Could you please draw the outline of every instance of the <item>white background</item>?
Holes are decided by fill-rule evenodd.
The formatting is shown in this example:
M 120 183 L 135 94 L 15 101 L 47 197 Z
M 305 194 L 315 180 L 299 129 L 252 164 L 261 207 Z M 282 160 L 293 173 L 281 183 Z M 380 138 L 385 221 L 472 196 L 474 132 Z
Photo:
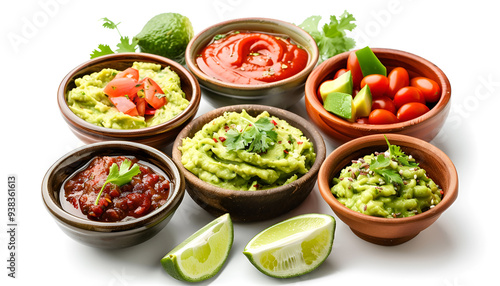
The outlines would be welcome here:
M 177 12 L 190 17 L 196 33 L 208 26 L 227 19 L 253 16 L 275 18 L 298 24 L 310 15 L 322 15 L 324 22 L 331 14 L 339 15 L 346 9 L 356 17 L 358 26 L 351 36 L 358 40 L 357 49 L 365 46 L 393 48 L 417 54 L 433 62 L 447 74 L 452 86 L 452 109 L 442 131 L 431 143 L 444 151 L 454 162 L 459 173 L 460 187 L 458 199 L 432 226 L 407 243 L 390 248 L 368 243 L 356 237 L 342 221 L 338 220 L 333 250 L 322 266 L 312 273 L 297 278 L 282 280 L 267 277 L 256 270 L 242 254 L 243 247 L 257 233 L 274 223 L 295 215 L 314 212 L 334 214 L 321 197 L 316 186 L 304 203 L 292 212 L 272 220 L 258 223 L 235 223 L 235 240 L 228 260 L 218 275 L 200 284 L 229 285 L 237 284 L 260 285 L 294 284 L 299 285 L 437 285 L 445 286 L 484 285 L 498 282 L 498 258 L 500 254 L 497 234 L 499 194 L 497 164 L 493 161 L 498 155 L 498 114 L 500 83 L 498 41 L 498 11 L 486 1 L 469 1 L 460 5 L 454 1 L 413 1 L 391 0 L 369 1 L 262 1 L 224 0 L 189 1 L 73 1 L 40 0 L 36 1 L 1 1 L 1 105 L 0 220 L 3 225 L 0 235 L 1 285 L 25 285 L 45 283 L 56 285 L 183 285 L 164 272 L 158 261 L 172 248 L 213 218 L 193 202 L 187 193 L 169 225 L 149 241 L 131 248 L 109 251 L 91 248 L 73 241 L 60 230 L 44 207 L 40 193 L 41 181 L 47 169 L 64 154 L 83 144 L 70 132 L 57 107 L 56 94 L 60 81 L 74 67 L 89 59 L 89 54 L 99 43 L 114 45 L 119 42 L 117 32 L 102 28 L 100 18 L 107 17 L 120 24 L 121 35 L 135 36 L 152 16 L 165 12 Z M 16 279 L 7 278 L 7 174 L 14 174 L 18 176 L 17 214 L 18 230 Z M 307 118 L 303 100 L 289 109 Z M 325 136 L 327 155 L 339 145 Z M 198 115 L 213 109 L 203 98 Z

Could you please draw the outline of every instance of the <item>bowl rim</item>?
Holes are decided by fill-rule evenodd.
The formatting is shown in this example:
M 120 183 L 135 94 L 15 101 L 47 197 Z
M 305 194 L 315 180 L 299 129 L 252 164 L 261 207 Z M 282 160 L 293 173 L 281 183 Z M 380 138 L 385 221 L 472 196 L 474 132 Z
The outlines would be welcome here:
M 291 23 L 284 21 L 270 18 L 250 17 L 242 18 L 227 20 L 212 25 L 204 29 L 193 37 L 186 48 L 185 59 L 186 65 L 189 69 L 201 81 L 205 81 L 213 85 L 219 86 L 231 89 L 236 89 L 250 91 L 256 91 L 274 88 L 289 84 L 303 77 L 311 72 L 315 67 L 319 58 L 319 51 L 316 43 L 310 34 L 301 28 Z M 274 26 L 279 25 L 295 32 L 294 33 L 299 34 L 310 43 L 312 43 L 305 48 L 309 56 L 308 62 L 305 68 L 293 76 L 274 82 L 259 84 L 239 84 L 227 82 L 207 76 L 198 66 L 193 60 L 192 55 L 198 51 L 192 47 L 197 43 L 203 40 L 209 36 L 211 38 L 216 35 L 218 31 L 229 25 L 240 24 L 238 23 L 244 24 L 245 22 L 258 23 Z
M 458 196 L 458 191 L 459 183 L 457 170 L 450 158 L 441 150 L 428 142 L 408 135 L 396 134 L 373 134 L 351 140 L 343 144 L 334 150 L 325 160 L 318 174 L 318 188 L 322 197 L 337 215 L 344 217 L 349 217 L 349 220 L 360 221 L 366 223 L 390 225 L 397 225 L 426 220 L 434 216 L 438 216 L 451 206 Z M 434 160 L 439 160 L 446 166 L 447 174 L 450 178 L 450 183 L 445 190 L 445 195 L 441 201 L 434 207 L 426 211 L 414 216 L 401 218 L 385 218 L 367 215 L 353 210 L 340 203 L 331 192 L 330 179 L 336 175 L 332 173 L 330 168 L 335 160 L 340 157 L 346 158 L 341 154 L 352 154 L 352 151 L 371 146 L 382 142 L 386 145 L 384 135 L 385 135 L 390 142 L 403 142 L 408 145 L 398 144 L 399 146 L 415 148 L 422 150 L 433 155 Z M 347 166 L 341 166 L 340 170 Z
M 177 208 L 182 201 L 185 189 L 184 177 L 176 163 L 164 153 L 150 146 L 141 143 L 126 141 L 103 141 L 82 146 L 72 150 L 61 157 L 55 162 L 51 166 L 47 171 L 42 181 L 42 198 L 46 207 L 51 214 L 55 217 L 57 222 L 71 226 L 82 231 L 98 232 L 103 233 L 110 231 L 116 232 L 119 231 L 129 231 L 146 226 L 156 220 L 160 213 L 165 213 L 165 217 Z M 96 147 L 101 149 L 108 148 L 120 148 L 120 146 L 126 146 L 141 149 L 162 159 L 172 172 L 174 177 L 168 179 L 171 181 L 175 180 L 174 188 L 171 188 L 169 197 L 163 205 L 146 215 L 141 217 L 125 221 L 107 222 L 94 221 L 76 216 L 64 210 L 59 203 L 55 202 L 50 194 L 49 180 L 55 170 L 63 163 L 71 159 L 74 154 L 91 151 Z M 83 229 L 82 225 L 90 226 Z M 72 170 L 72 174 L 78 170 Z M 61 191 L 57 189 L 57 194 Z
M 350 122 L 330 113 L 324 109 L 323 105 L 316 96 L 317 89 L 315 83 L 321 84 L 320 80 L 325 80 L 319 76 L 323 73 L 331 73 L 329 67 L 338 61 L 342 61 L 347 59 L 350 53 L 357 50 L 348 51 L 337 55 L 323 62 L 316 68 L 312 71 L 307 80 L 305 86 L 305 92 L 306 102 L 309 103 L 314 112 L 317 112 L 320 118 L 329 128 L 334 129 L 327 121 L 342 128 L 351 128 L 361 132 L 373 131 L 390 133 L 401 130 L 420 123 L 436 116 L 448 105 L 451 97 L 451 84 L 445 73 L 437 66 L 428 60 L 409 52 L 396 49 L 382 48 L 370 48 L 375 54 L 379 53 L 390 54 L 400 57 L 401 61 L 410 60 L 422 63 L 436 74 L 441 90 L 441 95 L 439 100 L 432 109 L 426 113 L 416 118 L 407 121 L 389 124 L 383 124 L 379 125 L 373 124 L 363 124 L 355 122 Z
M 261 196 L 262 194 L 269 195 L 288 191 L 290 187 L 301 184 L 309 180 L 319 172 L 320 167 L 326 156 L 326 148 L 323 138 L 314 126 L 310 122 L 298 115 L 287 110 L 269 106 L 252 104 L 242 104 L 240 105 L 235 105 L 218 108 L 206 113 L 189 123 L 178 135 L 173 144 L 172 155 L 174 161 L 178 162 L 184 174 L 186 181 L 195 183 L 203 186 L 203 191 L 220 195 L 228 195 L 242 197 L 252 197 Z M 181 160 L 182 153 L 179 149 L 184 138 L 190 133 L 193 126 L 199 123 L 204 123 L 201 127 L 215 118 L 220 116 L 225 112 L 240 112 L 244 109 L 248 110 L 250 108 L 260 112 L 267 111 L 271 116 L 275 116 L 283 120 L 277 113 L 285 114 L 288 118 L 292 118 L 296 124 L 286 121 L 291 125 L 297 128 L 297 125 L 306 127 L 311 134 L 311 138 L 307 139 L 314 140 L 313 144 L 315 149 L 316 157 L 315 161 L 307 173 L 302 176 L 295 181 L 291 183 L 274 188 L 262 190 L 254 191 L 231 190 L 216 186 L 202 180 L 188 170 L 182 165 Z
M 198 82 L 195 76 L 187 69 L 178 63 L 168 58 L 153 54 L 138 52 L 131 52 L 127 53 L 120 53 L 101 56 L 93 59 L 88 60 L 78 65 L 65 75 L 58 88 L 57 95 L 57 100 L 59 108 L 64 118 L 74 126 L 91 133 L 102 133 L 108 135 L 121 136 L 125 137 L 146 136 L 163 133 L 178 126 L 182 125 L 187 119 L 195 114 L 199 106 L 201 98 L 201 90 Z M 188 83 L 193 90 L 189 104 L 184 110 L 173 118 L 163 123 L 153 126 L 135 129 L 115 129 L 98 126 L 86 121 L 75 114 L 69 107 L 66 101 L 66 96 L 67 92 L 66 87 L 69 82 L 73 80 L 80 70 L 84 69 L 93 65 L 104 63 L 115 59 L 130 59 L 130 61 L 140 61 L 153 62 L 159 64 L 163 67 L 172 66 L 181 72 L 184 76 L 188 78 Z

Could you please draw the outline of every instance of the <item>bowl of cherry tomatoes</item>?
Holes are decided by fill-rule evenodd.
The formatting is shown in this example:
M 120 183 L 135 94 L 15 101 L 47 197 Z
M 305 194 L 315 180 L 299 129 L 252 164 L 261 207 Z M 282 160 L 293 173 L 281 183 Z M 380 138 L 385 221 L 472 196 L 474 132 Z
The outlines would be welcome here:
M 450 108 L 451 86 L 446 74 L 433 63 L 421 57 L 408 52 L 393 49 L 377 48 L 370 49 L 368 47 L 360 50 L 346 52 L 333 57 L 323 62 L 311 73 L 306 82 L 305 89 L 305 103 L 307 112 L 310 118 L 321 130 L 334 139 L 344 142 L 363 136 L 374 134 L 398 133 L 419 138 L 426 141 L 431 141 L 440 131 L 449 113 Z M 342 100 L 330 100 L 322 91 L 322 84 L 339 78 L 349 72 L 349 81 L 352 99 L 351 105 L 346 99 L 351 101 L 350 97 L 344 94 Z M 330 108 L 332 105 L 346 109 L 351 114 L 350 106 L 352 105 L 352 113 L 351 117 L 339 113 L 335 114 Z M 366 54 L 356 53 L 368 50 L 369 60 L 366 60 Z M 364 97 L 362 103 L 355 97 L 362 94 Z M 367 97 L 364 89 L 369 89 Z

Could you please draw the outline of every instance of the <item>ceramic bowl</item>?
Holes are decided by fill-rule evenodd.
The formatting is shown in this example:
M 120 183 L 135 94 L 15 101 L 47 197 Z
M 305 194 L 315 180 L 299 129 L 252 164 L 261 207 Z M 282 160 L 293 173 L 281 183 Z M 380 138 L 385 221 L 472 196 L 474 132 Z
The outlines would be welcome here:
M 332 79 L 336 71 L 342 68 L 346 68 L 347 60 L 350 52 L 346 52 L 333 57 L 325 61 L 321 64 L 312 72 L 307 80 L 305 88 L 305 103 L 307 112 L 311 120 L 327 135 L 341 142 L 345 142 L 358 137 L 374 134 L 382 134 L 395 133 L 413 136 L 426 141 L 431 141 L 438 133 L 442 127 L 449 113 L 450 107 L 451 88 L 450 83 L 444 72 L 432 63 L 425 59 L 407 52 L 391 49 L 372 48 L 372 50 L 389 71 L 396 67 L 404 67 L 408 72 L 411 78 L 418 75 L 432 79 L 440 85 L 442 93 L 439 101 L 432 107 L 430 111 L 419 117 L 408 121 L 391 124 L 377 125 L 369 124 L 351 123 L 325 110 L 317 95 L 317 91 L 321 83 L 328 79 Z
M 182 201 L 185 190 L 185 180 L 177 165 L 165 154 L 149 146 L 133 142 L 119 141 L 110 141 L 91 144 L 78 148 L 68 153 L 55 162 L 48 170 L 42 182 L 42 197 L 48 211 L 62 230 L 71 238 L 86 245 L 99 248 L 123 248 L 141 243 L 152 237 L 165 227 Z M 132 156 L 154 165 L 166 174 L 172 185 L 169 196 L 165 204 L 152 212 L 142 217 L 126 221 L 112 222 L 100 222 L 78 217 L 64 210 L 61 206 L 59 195 L 62 186 L 66 179 L 89 162 L 94 156 L 112 156 L 122 155 Z
M 386 134 L 390 144 L 400 146 L 407 155 L 412 155 L 415 159 L 426 172 L 428 176 L 438 184 L 444 192 L 442 201 L 433 208 L 411 217 L 401 218 L 384 218 L 371 216 L 351 210 L 338 201 L 331 192 L 334 177 L 338 177 L 341 170 L 352 163 L 351 161 L 378 151 L 383 152 L 387 150 L 387 144 L 383 134 L 378 134 L 358 138 L 348 142 L 335 149 L 325 160 L 319 172 L 318 179 L 318 185 L 321 195 L 339 218 L 350 227 L 355 234 L 366 241 L 382 245 L 395 245 L 403 243 L 413 238 L 436 221 L 444 211 L 450 207 L 458 196 L 458 176 L 455 166 L 446 154 L 428 142 L 410 136 L 395 134 Z
M 201 91 L 198 83 L 196 79 L 189 71 L 179 64 L 174 61 L 167 58 L 155 55 L 143 53 L 121 53 L 103 56 L 88 61 L 76 67 L 65 76 L 59 87 L 57 97 L 59 108 L 65 120 L 74 134 L 82 141 L 86 143 L 92 143 L 113 140 L 123 140 L 141 143 L 154 147 L 160 148 L 172 142 L 183 127 L 193 119 L 198 110 L 201 97 Z M 123 70 L 132 66 L 134 61 L 149 62 L 160 64 L 163 68 L 169 66 L 171 70 L 175 72 L 179 75 L 181 82 L 181 87 L 190 103 L 186 109 L 172 119 L 164 123 L 154 126 L 146 128 L 123 130 L 108 128 L 97 126 L 86 121 L 77 116 L 67 105 L 66 98 L 68 91 L 75 87 L 75 79 L 101 70 L 104 68 L 113 68 L 119 70 Z
M 186 51 L 186 64 L 196 77 L 204 90 L 204 95 L 214 106 L 219 107 L 238 104 L 262 104 L 286 109 L 299 101 L 304 95 L 304 85 L 308 75 L 312 71 L 316 64 L 318 59 L 318 48 L 313 38 L 306 32 L 297 26 L 290 23 L 278 20 L 262 18 L 241 18 L 222 22 L 207 28 L 196 35 L 190 42 Z M 232 31 L 249 31 L 289 35 L 294 41 L 305 49 L 309 55 L 307 66 L 299 73 L 289 78 L 275 82 L 256 85 L 233 84 L 221 81 L 208 76 L 200 70 L 196 63 L 196 58 L 202 49 L 208 45 L 215 35 L 228 33 Z
M 207 123 L 227 112 L 240 112 L 244 109 L 253 117 L 267 110 L 271 115 L 287 121 L 291 125 L 301 130 L 306 137 L 314 144 L 316 159 L 313 165 L 307 173 L 292 183 L 272 189 L 255 191 L 243 191 L 224 189 L 205 182 L 183 167 L 181 167 L 186 179 L 186 185 L 187 191 L 194 201 L 207 211 L 215 216 L 229 212 L 234 221 L 260 221 L 270 219 L 285 213 L 300 205 L 309 194 L 314 186 L 320 166 L 326 155 L 324 142 L 321 136 L 314 126 L 298 115 L 282 109 L 258 105 L 238 105 L 220 108 L 207 113 L 199 117 L 185 127 L 176 139 L 173 145 L 172 158 L 178 165 L 182 165 L 180 147 L 184 138 L 190 138 Z

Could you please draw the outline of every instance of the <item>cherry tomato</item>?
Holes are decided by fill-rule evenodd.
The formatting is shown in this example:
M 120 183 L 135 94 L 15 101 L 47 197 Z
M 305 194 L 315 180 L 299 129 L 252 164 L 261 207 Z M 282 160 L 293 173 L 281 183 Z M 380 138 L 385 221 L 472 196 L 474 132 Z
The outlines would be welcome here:
M 382 97 L 374 98 L 372 101 L 372 110 L 377 109 L 384 109 L 390 111 L 390 112 L 395 114 L 396 113 L 396 109 L 394 104 L 392 100 L 387 96 L 380 96 Z
M 397 117 L 399 121 L 405 121 L 413 119 L 418 117 L 424 114 L 430 110 L 426 105 L 418 102 L 409 102 L 400 107 L 397 113 Z
M 403 87 L 408 86 L 410 85 L 409 75 L 406 69 L 401 67 L 396 67 L 388 74 L 389 84 L 387 94 L 391 99 L 393 99 L 397 91 Z
M 366 85 L 368 85 L 373 98 L 379 97 L 384 96 L 389 86 L 389 82 L 388 78 L 382 75 L 378 74 L 372 74 L 365 77 L 361 80 L 361 88 L 362 88 Z
M 339 69 L 334 76 L 334 79 L 338 78 L 340 76 L 348 71 L 347 69 Z
M 353 85 L 354 89 L 359 89 L 363 75 L 356 55 L 354 51 L 349 54 L 347 61 L 347 70 L 350 70 L 353 82 Z
M 121 78 L 115 78 L 112 80 L 104 87 L 103 92 L 109 96 L 109 97 L 113 97 L 124 96 L 125 94 L 129 94 L 129 91 L 133 88 L 134 88 L 137 83 L 137 81 L 131 78 L 125 77 Z
M 399 109 L 403 105 L 410 102 L 419 102 L 423 104 L 425 104 L 425 98 L 424 96 L 418 88 L 410 86 L 409 86 L 401 88 L 401 89 L 395 94 L 393 102 L 394 102 L 396 109 Z
M 156 109 L 160 108 L 164 105 L 166 104 L 166 97 L 160 95 L 164 95 L 164 93 L 161 88 L 155 81 L 151 79 L 146 77 L 145 79 L 144 77 L 144 92 L 147 103 Z
M 367 117 L 359 117 L 361 118 L 357 118 L 356 121 L 357 123 L 364 124 L 369 124 L 369 118 Z
M 374 109 L 376 110 L 372 110 L 369 116 L 369 123 L 372 124 L 387 124 L 396 123 L 399 121 L 398 120 L 395 114 L 390 112 L 390 111 L 383 109 Z
M 136 69 L 132 68 L 128 68 L 123 71 L 119 73 L 115 76 L 115 80 L 117 78 L 126 78 L 124 77 L 135 79 L 137 82 L 139 79 L 139 71 Z
M 441 88 L 437 82 L 431 79 L 424 77 L 416 77 L 411 79 L 410 85 L 416 87 L 421 91 L 425 98 L 426 102 L 431 103 L 436 102 L 439 100 L 441 92 Z

